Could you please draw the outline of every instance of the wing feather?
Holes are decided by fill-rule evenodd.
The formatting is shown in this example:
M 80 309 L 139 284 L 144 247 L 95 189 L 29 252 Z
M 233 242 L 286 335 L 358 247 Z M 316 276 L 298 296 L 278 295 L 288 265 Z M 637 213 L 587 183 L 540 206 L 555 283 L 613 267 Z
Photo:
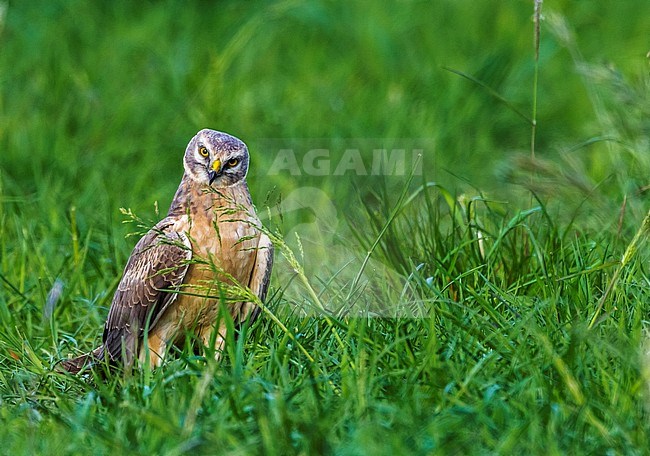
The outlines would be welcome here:
M 177 297 L 177 291 L 185 277 L 192 254 L 190 242 L 186 235 L 173 230 L 173 220 L 166 218 L 161 221 L 144 236 L 137 243 L 128 261 L 112 302 L 103 335 L 103 346 L 112 361 L 121 360 L 125 365 L 129 365 L 137 354 L 138 344 L 146 330 L 154 325 L 162 313 Z
M 263 303 L 265 301 L 270 281 L 273 264 L 274 247 L 270 239 L 266 234 L 262 233 L 258 244 L 255 263 L 250 276 L 249 287 L 260 299 Z M 250 323 L 254 322 L 260 314 L 261 310 L 258 306 L 250 302 L 242 304 L 239 314 L 239 319 L 238 323 L 242 324 L 247 318 Z

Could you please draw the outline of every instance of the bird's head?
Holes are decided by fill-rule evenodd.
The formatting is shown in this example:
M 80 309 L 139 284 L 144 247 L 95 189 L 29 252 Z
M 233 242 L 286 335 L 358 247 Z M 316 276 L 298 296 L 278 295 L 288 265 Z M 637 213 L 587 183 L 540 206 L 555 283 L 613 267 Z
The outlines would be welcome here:
M 240 140 L 228 134 L 208 129 L 202 129 L 192 138 L 187 147 L 184 157 L 184 165 L 185 171 L 190 178 L 196 182 L 217 188 L 232 186 L 245 179 L 248 170 L 249 160 L 249 154 L 246 145 Z

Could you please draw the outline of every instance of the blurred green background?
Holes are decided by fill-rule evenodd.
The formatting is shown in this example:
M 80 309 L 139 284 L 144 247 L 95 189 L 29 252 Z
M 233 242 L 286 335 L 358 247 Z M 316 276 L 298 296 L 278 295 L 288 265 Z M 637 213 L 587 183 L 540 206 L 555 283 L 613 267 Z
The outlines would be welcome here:
M 343 199 L 336 189 L 356 180 L 361 187 L 374 184 L 350 173 L 344 176 L 266 175 L 277 153 L 278 138 L 294 145 L 304 139 L 318 139 L 321 148 L 331 148 L 334 163 L 349 140 L 375 138 L 390 140 L 388 146 L 425 138 L 428 144 L 423 161 L 425 175 L 453 189 L 468 183 L 488 192 L 505 188 L 499 171 L 515 154 L 530 151 L 530 125 L 485 89 L 443 68 L 458 70 L 483 82 L 528 116 L 532 116 L 534 65 L 532 1 L 464 1 L 338 2 L 334 1 L 234 2 L 224 1 L 98 2 L 68 1 L 3 1 L 0 62 L 0 164 L 4 198 L 28 199 L 40 210 L 52 212 L 52 223 L 74 204 L 82 226 L 103 224 L 122 206 L 149 212 L 157 200 L 164 212 L 181 177 L 180 160 L 186 143 L 199 128 L 208 127 L 230 132 L 246 141 L 254 157 L 249 182 L 258 206 L 272 189 L 282 194 L 307 184 L 327 189 L 337 202 Z M 650 4 L 645 1 L 545 2 L 539 65 L 537 156 L 554 158 L 562 151 L 595 137 L 612 136 L 631 143 L 624 117 L 631 105 L 648 113 L 646 89 L 650 27 Z M 611 173 L 611 146 L 597 145 L 574 154 L 596 183 Z M 602 104 L 614 104 L 614 114 L 602 115 Z M 648 132 L 647 116 L 641 129 L 634 125 L 634 135 Z
M 538 64 L 536 157 L 540 160 L 531 163 L 531 124 L 524 117 L 533 118 L 535 67 L 533 1 L 458 1 L 344 2 L 332 1 L 232 2 L 228 1 L 92 2 L 69 0 L 2 2 L 0 70 L 0 215 L 19 217 L 3 234 L 11 238 L 3 250 L 27 238 L 51 263 L 42 267 L 44 293 L 56 277 L 48 269 L 63 270 L 72 255 L 79 262 L 79 244 L 85 244 L 91 264 L 85 266 L 87 278 L 118 275 L 135 239 L 120 241 L 134 226 L 121 224 L 120 207 L 130 208 L 148 222 L 157 220 L 154 203 L 164 215 L 182 174 L 181 159 L 186 143 L 199 129 L 207 127 L 229 132 L 247 142 L 253 159 L 248 181 L 258 210 L 284 200 L 283 217 L 273 223 L 296 246 L 292 230 L 300 233 L 307 249 L 306 260 L 316 265 L 345 263 L 350 255 L 329 254 L 334 241 L 348 251 L 355 242 L 346 225 L 363 213 L 362 203 L 383 210 L 406 183 L 407 175 L 364 176 L 352 171 L 333 175 L 346 149 L 358 149 L 367 172 L 371 169 L 374 148 L 404 149 L 408 159 L 414 149 L 422 149 L 422 176 L 415 176 L 412 187 L 432 179 L 454 194 L 481 195 L 518 207 L 522 186 L 531 187 L 556 215 L 572 220 L 595 206 L 579 227 L 599 230 L 618 224 L 615 215 L 627 197 L 631 234 L 645 210 L 645 187 L 650 173 L 648 75 L 650 4 L 646 1 L 545 2 Z M 331 171 L 317 177 L 304 169 L 303 155 L 313 148 L 327 150 Z M 273 169 L 281 149 L 292 151 L 298 165 L 297 172 Z

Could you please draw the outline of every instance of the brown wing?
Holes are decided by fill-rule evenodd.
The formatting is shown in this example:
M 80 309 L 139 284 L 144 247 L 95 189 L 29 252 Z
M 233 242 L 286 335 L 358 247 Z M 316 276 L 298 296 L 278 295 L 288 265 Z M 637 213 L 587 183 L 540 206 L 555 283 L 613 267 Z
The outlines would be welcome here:
M 251 276 L 251 281 L 249 288 L 259 297 L 262 302 L 265 301 L 270 281 L 273 264 L 274 247 L 269 238 L 266 234 L 262 233 L 258 247 L 257 256 L 257 260 Z
M 253 268 L 248 286 L 260 299 L 263 303 L 265 301 L 270 281 L 273 264 L 273 256 L 274 250 L 273 245 L 267 235 L 262 233 L 258 244 L 255 264 Z M 239 324 L 243 323 L 246 318 L 252 323 L 259 315 L 261 309 L 253 303 L 243 303 L 240 311 L 239 320 Z
M 146 329 L 154 325 L 161 314 L 178 296 L 173 290 L 178 290 L 184 279 L 192 253 L 187 235 L 171 230 L 172 221 L 167 218 L 160 222 L 137 243 L 128 261 L 112 302 L 103 335 L 103 345 L 112 361 L 120 361 L 129 366 L 137 355 L 138 345 Z

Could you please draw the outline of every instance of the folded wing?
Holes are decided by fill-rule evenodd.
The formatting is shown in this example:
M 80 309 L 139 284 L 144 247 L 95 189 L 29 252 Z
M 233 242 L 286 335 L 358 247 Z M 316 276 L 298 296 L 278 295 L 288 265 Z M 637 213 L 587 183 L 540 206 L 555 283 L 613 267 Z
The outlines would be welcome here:
M 178 296 L 177 292 L 185 277 L 192 254 L 191 245 L 187 236 L 172 229 L 172 220 L 165 218 L 149 231 L 136 245 L 126 266 L 112 302 L 103 335 L 103 348 L 111 361 L 120 361 L 125 365 L 131 365 L 136 356 L 145 331 L 154 326 L 161 314 Z

